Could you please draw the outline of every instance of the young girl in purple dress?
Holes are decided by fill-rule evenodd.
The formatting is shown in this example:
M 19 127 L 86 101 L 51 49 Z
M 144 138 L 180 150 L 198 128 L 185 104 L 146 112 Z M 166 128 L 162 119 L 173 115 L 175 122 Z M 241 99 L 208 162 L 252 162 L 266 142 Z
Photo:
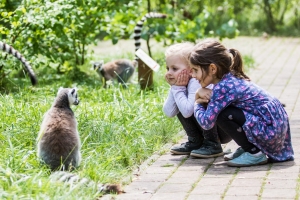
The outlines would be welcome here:
M 263 164 L 267 163 L 269 158 L 272 162 L 293 160 L 294 151 L 293 153 L 288 115 L 279 100 L 252 82 L 248 76 L 244 73 L 242 59 L 240 53 L 235 49 L 227 49 L 219 42 L 212 40 L 205 40 L 194 47 L 189 57 L 189 61 L 192 68 L 192 76 L 198 80 L 202 87 L 197 90 L 195 97 L 194 114 L 198 122 L 204 130 L 210 129 L 216 125 L 230 136 L 240 147 L 234 152 L 224 157 L 228 165 L 239 167 Z M 205 87 L 213 83 L 215 87 L 211 90 Z

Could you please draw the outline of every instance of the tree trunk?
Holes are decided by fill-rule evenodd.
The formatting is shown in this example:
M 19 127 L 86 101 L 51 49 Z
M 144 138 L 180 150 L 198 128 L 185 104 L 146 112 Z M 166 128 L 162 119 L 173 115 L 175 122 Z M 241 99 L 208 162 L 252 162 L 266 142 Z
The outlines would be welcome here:
M 268 25 L 270 29 L 271 33 L 272 32 L 276 31 L 276 28 L 273 15 L 272 12 L 271 7 L 269 3 L 269 0 L 264 0 L 263 3 L 264 1 L 264 5 L 263 7 L 266 14 Z
M 151 4 L 150 0 L 147 0 L 148 13 L 151 12 Z
M 285 0 L 283 7 L 283 9 L 280 16 L 279 20 L 279 24 L 281 25 L 285 24 L 283 22 L 285 13 L 286 13 L 289 2 L 288 0 Z
M 150 35 L 149 33 L 147 40 L 147 47 L 149 56 L 152 58 L 151 50 L 150 45 Z

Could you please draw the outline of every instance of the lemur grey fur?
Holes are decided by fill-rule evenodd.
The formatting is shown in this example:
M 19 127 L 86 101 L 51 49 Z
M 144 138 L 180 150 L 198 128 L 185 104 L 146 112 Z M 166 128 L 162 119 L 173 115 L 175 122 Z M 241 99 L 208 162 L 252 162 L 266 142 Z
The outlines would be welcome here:
M 77 88 L 59 88 L 57 95 L 51 107 L 45 114 L 40 129 L 37 140 L 37 155 L 43 162 L 49 166 L 52 171 L 59 170 L 71 170 L 78 167 L 80 163 L 81 157 L 80 149 L 81 145 L 79 134 L 77 128 L 77 122 L 75 118 L 74 114 L 70 106 L 79 104 L 77 93 Z

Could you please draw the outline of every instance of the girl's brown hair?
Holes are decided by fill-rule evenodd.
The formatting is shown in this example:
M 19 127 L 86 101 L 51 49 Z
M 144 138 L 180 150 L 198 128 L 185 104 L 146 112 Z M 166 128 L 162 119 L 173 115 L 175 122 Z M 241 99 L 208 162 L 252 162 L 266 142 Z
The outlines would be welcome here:
M 230 72 L 235 76 L 242 79 L 250 80 L 250 78 L 244 73 L 243 68 L 243 63 L 241 55 L 238 50 L 234 49 L 226 49 L 220 42 L 213 40 L 206 40 L 202 42 L 197 44 L 196 44 L 193 50 L 189 56 L 189 62 L 193 65 L 200 66 L 201 70 L 205 71 L 205 74 L 208 74 L 208 70 L 211 63 L 215 64 L 217 67 L 217 72 L 216 77 L 221 80 L 224 75 Z

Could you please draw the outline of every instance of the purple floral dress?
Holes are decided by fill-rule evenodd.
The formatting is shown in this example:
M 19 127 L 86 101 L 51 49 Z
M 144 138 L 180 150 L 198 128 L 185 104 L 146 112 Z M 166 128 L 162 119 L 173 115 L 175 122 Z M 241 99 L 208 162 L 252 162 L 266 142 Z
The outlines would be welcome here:
M 219 113 L 225 108 L 230 105 L 241 109 L 244 113 L 246 120 L 243 126 L 243 128 L 249 141 L 258 147 L 261 151 L 274 160 L 281 161 L 292 159 L 294 154 L 291 142 L 291 136 L 288 116 L 280 101 L 272 96 L 263 89 L 252 82 L 237 78 L 230 73 L 224 75 L 220 82 L 215 85 L 211 99 L 206 109 L 200 104 L 195 104 L 194 111 L 195 116 L 202 128 L 207 130 L 212 128 L 215 124 Z

